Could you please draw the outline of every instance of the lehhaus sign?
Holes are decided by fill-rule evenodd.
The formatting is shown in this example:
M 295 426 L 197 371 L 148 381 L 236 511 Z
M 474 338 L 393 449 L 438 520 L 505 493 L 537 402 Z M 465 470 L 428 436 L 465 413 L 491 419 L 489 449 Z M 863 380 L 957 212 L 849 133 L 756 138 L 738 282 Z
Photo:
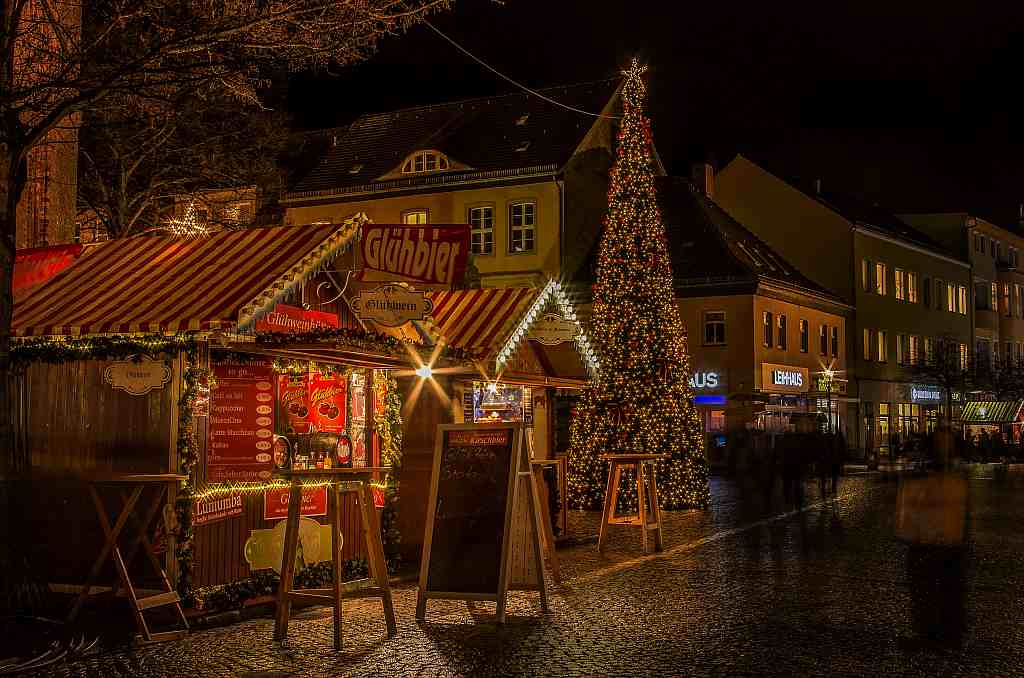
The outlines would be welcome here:
M 808 368 L 767 363 L 762 363 L 762 391 L 782 393 L 804 393 L 809 391 L 809 372 Z
M 352 308 L 359 318 L 372 321 L 382 326 L 397 327 L 413 320 L 423 320 L 433 310 L 433 302 L 421 291 L 413 291 L 396 284 L 381 285 L 373 290 L 360 292 L 352 302 Z
M 363 282 L 393 282 L 397 281 L 417 283 L 421 286 L 450 286 L 464 276 L 467 264 L 470 234 L 469 225 L 387 225 L 365 224 L 362 228 L 359 251 Z

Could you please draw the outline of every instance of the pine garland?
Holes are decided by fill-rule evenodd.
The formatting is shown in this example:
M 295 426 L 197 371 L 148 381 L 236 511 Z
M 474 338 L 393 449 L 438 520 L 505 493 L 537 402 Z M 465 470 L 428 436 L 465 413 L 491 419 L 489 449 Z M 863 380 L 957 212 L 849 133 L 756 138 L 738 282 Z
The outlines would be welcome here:
M 708 471 L 701 421 L 688 383 L 690 367 L 685 334 L 676 306 L 666 235 L 656 198 L 651 131 L 641 106 L 645 95 L 641 69 L 634 60 L 623 87 L 623 114 L 616 159 L 610 175 L 609 205 L 600 246 L 590 336 L 596 347 L 601 366 L 600 378 L 581 398 L 571 424 L 568 490 L 570 506 L 595 510 L 603 504 L 608 464 L 599 460 L 600 455 L 632 452 L 670 455 L 657 466 L 660 503 L 666 510 L 708 505 Z M 628 483 L 629 474 L 624 474 L 623 492 L 618 499 L 619 510 L 636 511 L 635 483 Z
M 358 328 L 318 328 L 308 332 L 298 333 L 265 332 L 254 335 L 256 343 L 265 346 L 285 346 L 297 344 L 336 343 L 341 349 L 347 347 L 376 352 L 381 354 L 406 357 L 410 348 L 419 353 L 432 352 L 435 348 L 421 345 L 409 340 L 400 340 L 392 336 L 379 334 Z M 481 358 L 477 353 L 453 346 L 445 346 L 439 355 L 458 361 L 473 361 Z
M 382 465 L 390 467 L 392 471 L 386 477 L 384 493 L 384 506 L 381 517 L 382 539 L 389 566 L 397 566 L 400 556 L 401 535 L 397 525 L 397 511 L 399 499 L 399 478 L 401 470 L 403 436 L 401 410 L 402 400 L 397 382 L 391 374 L 378 369 L 375 373 L 375 398 L 383 395 L 384 411 L 380 416 L 374 411 L 374 426 L 380 440 Z

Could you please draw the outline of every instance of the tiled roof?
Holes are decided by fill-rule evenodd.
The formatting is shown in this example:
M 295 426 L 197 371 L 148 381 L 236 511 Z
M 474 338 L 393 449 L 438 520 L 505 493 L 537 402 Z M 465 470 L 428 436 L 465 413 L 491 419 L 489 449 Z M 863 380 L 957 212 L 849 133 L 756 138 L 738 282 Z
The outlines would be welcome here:
M 798 287 L 832 300 L 838 298 L 806 277 L 774 250 L 735 220 L 710 199 L 694 190 L 689 180 L 678 177 L 664 177 L 657 180 L 658 199 L 666 229 L 676 289 L 700 285 L 749 285 L 752 289 L 759 280 L 768 280 Z
M 403 175 L 403 179 L 436 177 L 440 174 L 451 177 L 504 170 L 549 166 L 562 167 L 593 125 L 594 119 L 552 104 L 525 92 L 364 115 L 355 120 L 317 166 L 295 185 L 289 198 L 313 197 L 315 193 L 371 185 L 384 175 L 396 170 L 405 158 L 415 151 L 431 149 L 444 153 L 452 162 L 465 169 L 416 175 Z M 601 112 L 615 93 L 619 83 L 619 78 L 550 88 L 539 91 L 556 101 L 592 112 Z

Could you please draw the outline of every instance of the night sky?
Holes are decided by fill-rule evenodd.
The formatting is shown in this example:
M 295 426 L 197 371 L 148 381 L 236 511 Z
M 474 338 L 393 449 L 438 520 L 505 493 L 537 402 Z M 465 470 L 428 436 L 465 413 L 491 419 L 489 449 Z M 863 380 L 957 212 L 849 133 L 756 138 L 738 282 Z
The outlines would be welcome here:
M 533 88 L 599 79 L 616 73 L 637 53 L 649 63 L 650 107 L 657 148 L 671 173 L 686 174 L 691 161 L 708 159 L 720 166 L 741 151 L 781 174 L 821 179 L 834 189 L 862 193 L 896 211 L 969 210 L 1008 226 L 1016 221 L 1018 204 L 1024 202 L 1024 3 L 991 3 L 920 3 L 895 0 L 885 3 L 840 3 L 630 2 L 559 0 L 459 0 L 450 12 L 432 19 L 439 29 L 499 70 Z M 291 77 L 287 104 L 300 129 L 346 124 L 360 113 L 508 92 L 514 88 L 457 51 L 427 27 L 419 25 L 404 36 L 387 39 L 372 61 L 329 74 Z

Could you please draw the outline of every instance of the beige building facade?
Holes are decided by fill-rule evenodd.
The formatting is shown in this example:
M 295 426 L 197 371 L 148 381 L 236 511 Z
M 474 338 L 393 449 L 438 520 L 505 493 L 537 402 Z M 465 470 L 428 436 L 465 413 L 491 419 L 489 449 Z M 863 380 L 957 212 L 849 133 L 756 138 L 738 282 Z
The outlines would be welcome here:
M 822 190 L 820 181 L 806 187 L 782 180 L 743 156 L 737 156 L 716 177 L 716 197 L 724 209 L 813 280 L 841 298 L 854 310 L 847 335 L 849 394 L 857 409 L 857 446 L 863 454 L 886 456 L 910 436 L 933 429 L 943 413 L 945 394 L 935 383 L 923 383 L 916 367 L 926 361 L 938 341 L 953 342 L 967 367 L 972 349 L 973 285 L 970 265 L 936 240 L 878 207 L 845 195 Z

